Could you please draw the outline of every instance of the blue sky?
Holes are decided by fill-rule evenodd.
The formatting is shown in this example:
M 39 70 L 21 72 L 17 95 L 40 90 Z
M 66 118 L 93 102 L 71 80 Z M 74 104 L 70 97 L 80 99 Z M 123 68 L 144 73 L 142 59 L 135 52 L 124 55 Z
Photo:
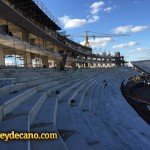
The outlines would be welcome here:
M 121 34 L 127 34 L 132 35 L 128 37 L 102 38 L 98 37 L 94 39 L 92 38 L 89 40 L 91 45 L 94 48 L 93 53 L 100 53 L 104 51 L 109 52 L 113 54 L 116 51 L 120 51 L 124 55 L 126 60 L 141 60 L 150 59 L 150 4 L 150 0 L 102 0 L 104 1 L 98 0 L 42 0 L 42 1 L 51 13 L 62 22 L 62 30 L 67 32 L 67 34 L 74 35 L 83 35 L 85 31 L 92 31 L 88 34 L 93 35 L 98 33 Z M 74 40 L 83 44 L 84 44 L 84 37 L 70 37 Z

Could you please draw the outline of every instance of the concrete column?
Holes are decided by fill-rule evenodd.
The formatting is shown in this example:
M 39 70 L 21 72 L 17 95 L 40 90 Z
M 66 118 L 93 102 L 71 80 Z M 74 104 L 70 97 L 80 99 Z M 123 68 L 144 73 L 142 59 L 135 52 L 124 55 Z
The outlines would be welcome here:
M 73 69 L 77 68 L 76 67 L 76 63 L 75 62 L 71 62 L 70 64 Z
M 54 66 L 57 67 L 59 66 L 59 60 L 58 59 L 54 59 Z
M 85 68 L 85 64 L 83 62 L 82 67 Z
M 22 37 L 23 41 L 29 42 L 29 32 L 28 32 L 24 30 L 22 33 Z
M 80 68 L 80 63 L 77 63 L 77 67 Z
M 54 51 L 57 52 L 58 52 L 58 46 L 56 45 L 54 45 Z
M 85 68 L 88 68 L 88 63 L 85 63 Z
M 99 67 L 98 63 L 97 61 L 96 65 L 97 69 Z
M 101 63 L 98 64 L 100 69 L 101 66 Z
M 46 49 L 47 49 L 47 43 L 46 39 L 43 39 L 43 48 Z
M 26 67 L 32 67 L 32 61 L 30 52 L 26 52 L 24 60 L 25 66 Z
M 99 63 L 97 63 L 97 68 L 99 68 Z
M 4 66 L 5 64 L 4 55 L 2 47 L 0 45 L 0 66 Z
M 42 59 L 42 63 L 44 68 L 48 68 L 49 66 L 48 61 L 48 57 L 47 56 L 43 56 Z
M 82 63 L 82 68 L 86 68 L 84 66 L 84 63 Z

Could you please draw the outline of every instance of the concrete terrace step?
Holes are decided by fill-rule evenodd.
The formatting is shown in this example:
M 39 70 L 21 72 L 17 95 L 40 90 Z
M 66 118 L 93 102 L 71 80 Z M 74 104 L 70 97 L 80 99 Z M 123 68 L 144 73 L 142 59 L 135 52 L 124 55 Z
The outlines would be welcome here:
M 38 90 L 41 91 L 45 89 L 46 87 L 47 89 L 51 87 L 51 86 L 55 86 L 55 82 L 57 85 L 59 82 L 58 83 L 59 79 L 58 81 L 54 81 L 50 79 L 44 79 L 44 83 L 43 80 L 38 80 L 41 81 L 37 83 L 37 81 L 33 81 L 29 83 L 24 83 L 12 84 L 12 85 L 1 88 L 0 89 L 0 96 L 3 97 L 6 95 L 18 92 L 21 90 L 26 89 L 29 85 L 29 87 L 33 87 L 37 85 L 38 85 Z M 65 80 L 64 78 L 61 82 L 65 81 Z M 40 85 L 41 84 L 43 85 Z
M 57 103 L 56 98 L 57 100 L 57 95 L 53 95 L 49 97 L 48 97 L 43 104 L 40 110 L 32 124 L 32 125 L 45 124 L 53 124 L 54 120 L 55 110 Z
M 94 131 L 87 120 L 86 119 L 82 113 L 80 109 L 81 108 L 74 106 L 76 107 L 72 107 L 71 109 L 73 117 L 74 123 L 75 121 L 76 132 L 81 136 L 82 136 L 85 141 L 89 146 L 91 149 L 96 150 L 99 148 L 100 148 L 104 147 L 100 145 L 102 144 L 100 144 L 98 139 Z
M 69 100 L 71 97 L 71 95 L 74 95 L 74 89 L 75 91 L 76 89 L 75 87 L 79 84 L 75 84 L 77 85 L 72 87 L 68 95 L 63 96 L 63 99 L 66 99 L 66 100 L 62 102 L 61 100 L 59 104 L 58 102 L 58 108 L 57 108 L 58 110 L 57 115 L 56 126 L 58 130 L 63 132 L 63 131 L 68 132 L 73 132 L 73 135 L 68 137 L 67 141 L 63 139 L 65 143 L 67 146 L 68 147 L 69 147 L 74 144 L 73 143 L 77 142 L 80 146 L 78 146 L 79 149 L 83 149 L 84 148 L 89 149 L 88 145 L 87 144 L 84 140 L 84 138 L 82 138 L 77 132 L 76 134 L 76 129 L 74 120 L 73 119 L 73 115 L 71 115 L 71 112 L 70 107 L 67 103 L 67 98 Z M 88 82 L 88 77 L 86 80 L 82 80 L 81 84 L 87 80 Z M 77 94 L 80 90 L 80 88 L 77 89 L 78 92 L 75 92 Z M 84 87 L 83 85 L 82 87 Z M 77 138 L 79 139 L 76 139 Z M 74 140 L 71 140 L 72 139 Z M 67 142 L 68 141 L 70 142 Z
M 45 75 L 39 75 L 41 74 L 33 75 L 29 75 L 31 74 L 27 75 L 27 73 L 25 76 L 21 76 L 17 77 L 17 81 L 20 82 L 25 82 L 38 81 L 39 79 L 44 80 L 45 79 L 49 79 L 54 80 L 52 79 L 57 79 L 64 76 L 65 75 L 60 76 L 60 74 Z
M 57 132 L 57 131 L 54 127 L 55 117 L 56 119 L 57 107 L 57 94 L 51 94 L 45 101 L 43 104 L 43 105 L 40 110 L 31 126 L 31 131 L 34 132 L 52 132 Z M 56 149 L 56 150 L 61 148 L 62 149 L 67 149 L 61 137 L 59 137 L 59 139 L 55 141 L 49 142 L 51 141 L 46 141 L 42 142 L 42 146 L 46 148 L 48 147 L 46 146 L 52 147 L 50 148 Z M 59 85 L 53 89 L 51 89 L 52 92 L 55 88 L 55 92 L 58 89 L 61 94 L 65 89 L 68 84 L 68 83 L 64 83 L 66 84 Z M 41 148 L 40 143 L 31 141 L 31 149 L 34 148 L 32 149 L 36 148 L 40 150 L 42 147 Z M 70 86 L 71 84 L 71 82 L 69 82 Z M 52 93 L 51 91 L 50 93 Z
M 34 88 L 21 90 L 19 92 L 15 93 L 13 93 L 0 99 L 0 114 L 1 114 L 0 118 L 2 119 L 4 117 L 18 106 L 28 98 L 33 95 L 37 92 L 37 87 Z
M 81 84 L 89 78 L 90 80 L 90 77 L 85 77 L 80 81 L 79 81 L 65 90 L 65 91 L 58 96 L 58 101 L 62 101 L 65 96 L 72 90 Z
M 96 137 L 97 135 L 99 141 L 104 147 L 104 149 L 113 150 L 120 150 L 122 148 L 120 143 L 119 142 L 115 140 L 115 137 L 103 123 L 103 122 L 96 117 L 95 114 L 94 114 L 90 112 L 84 112 L 84 114 L 87 118 L 87 120 L 93 129 L 96 134 Z
M 89 85 L 84 88 L 84 91 L 82 91 L 82 95 L 80 99 L 79 106 L 80 108 L 82 106 L 83 102 L 84 99 L 87 93 L 87 92 L 92 84 L 92 81 Z
M 68 150 L 68 149 L 63 141 L 61 137 L 56 129 L 53 124 L 44 124 L 44 123 L 40 125 L 35 125 L 33 124 L 31 128 L 32 133 L 33 132 L 44 133 L 42 132 L 47 133 L 57 133 L 58 135 L 58 139 L 50 141 L 50 140 L 31 141 L 30 144 L 30 149 L 33 150 L 45 150 L 49 149 L 56 150 Z
M 71 107 L 72 117 L 73 115 L 73 120 L 74 120 L 77 133 L 80 134 L 89 146 L 90 147 L 93 149 L 97 149 L 101 146 L 94 132 L 93 131 L 93 130 L 89 124 L 84 116 L 83 116 L 81 111 L 77 103 L 77 105 Z M 75 99 L 76 100 L 81 98 L 83 93 L 82 90 L 84 90 L 84 87 L 89 85 L 91 85 L 91 83 L 95 83 L 95 81 L 93 82 L 94 79 L 92 79 L 90 80 L 85 83 L 84 82 L 84 86 L 81 86 L 78 91 L 78 92 L 75 93 L 71 98 Z
M 12 131 L 12 130 L 16 132 L 29 132 L 30 130 L 30 125 L 33 121 L 40 108 L 47 97 L 47 94 L 37 93 L 35 94 L 29 98 L 19 106 L 10 113 L 5 116 L 0 124 L 0 131 L 7 132 Z M 17 142 L 10 141 L 9 144 L 5 143 L 1 144 L 4 149 L 11 149 L 20 150 L 20 146 L 22 150 L 27 150 L 30 144 L 30 142 L 28 141 L 23 141 L 25 142 L 19 141 L 15 141 Z
M 72 78 L 67 80 L 63 82 L 61 82 L 57 85 L 59 86 L 56 86 L 49 90 L 48 93 L 49 96 L 54 93 L 55 93 L 58 89 L 61 94 L 62 92 L 62 88 L 64 87 L 68 88 L 69 86 L 74 84 L 76 82 L 81 80 L 83 78 L 74 77 L 76 78 Z
M 29 87 L 36 86 L 49 82 L 53 81 L 51 80 L 53 79 L 43 78 L 41 79 L 40 77 L 38 80 L 34 80 L 29 82 L 27 82 Z
M 86 80 L 84 82 L 81 86 L 74 92 L 74 94 L 70 97 L 69 101 L 68 101 L 70 106 L 71 100 L 75 100 L 75 104 L 74 105 L 79 105 L 80 99 L 81 99 L 81 96 L 85 90 L 86 86 L 88 86 L 94 79 L 92 78 L 92 79 Z M 73 105 L 73 104 L 72 105 Z
M 9 94 L 16 92 L 23 89 L 27 88 L 27 83 L 21 83 L 19 84 L 13 84 L 9 86 L 6 86 L 2 88 L 0 88 L 0 97 L 2 97 Z
M 57 129 L 70 130 L 75 130 L 75 128 L 72 116 L 70 111 L 70 107 L 68 103 L 68 101 L 70 98 L 73 93 L 74 95 L 74 90 L 76 90 L 80 84 L 81 84 L 87 79 L 82 79 L 81 81 L 71 86 L 65 90 L 59 95 L 57 99 L 58 101 L 57 112 L 56 125 Z M 69 91 L 69 95 L 68 93 Z M 62 99 L 63 97 L 63 101 Z
M 16 80 L 16 78 L 7 78 L 3 77 L 5 78 L 0 78 L 1 83 L 3 81 L 7 81 L 5 80 L 9 81 L 14 84 L 14 83 L 18 82 Z
M 91 107 L 91 111 L 95 112 L 93 113 L 98 113 L 100 110 L 100 104 L 101 106 L 100 101 L 99 94 L 101 90 L 102 86 L 101 88 L 102 84 L 101 86 L 102 82 L 101 81 L 97 82 L 97 84 L 95 86 L 92 96 Z
M 54 90 L 55 92 L 60 85 L 60 87 L 67 86 L 68 85 L 69 87 L 70 83 L 74 83 L 77 79 L 78 82 L 80 78 L 77 77 L 79 76 L 74 77 L 68 76 L 70 77 L 65 77 L 60 79 L 56 81 L 51 82 L 44 84 L 39 87 L 38 86 L 38 91 L 42 91 L 43 89 L 48 91 L 49 96 Z M 60 88 L 59 92 L 61 90 Z
M 56 124 L 56 128 L 62 130 L 75 130 L 75 127 L 72 115 L 70 111 L 70 107 L 68 103 L 66 102 L 62 102 L 57 104 L 58 105 L 57 107 L 57 111 Z
M 30 115 L 30 113 L 33 109 L 35 105 L 35 103 L 36 105 L 38 101 L 43 95 L 43 93 L 35 93 L 35 94 L 28 98 L 26 101 L 22 103 L 16 108 L 5 116 L 0 124 L 0 125 L 2 129 L 2 124 L 5 124 L 6 121 L 6 123 L 9 122 L 10 120 L 12 121 L 15 117 L 27 115 Z M 10 128 L 11 128 L 10 124 L 7 124 L 7 127 Z M 6 129 L 6 131 L 8 130 L 4 127 L 3 131 L 4 130 Z M 16 126 L 18 125 L 16 122 Z M 14 124 L 15 126 L 15 121 Z M 30 122 L 29 123 L 30 125 Z
M 47 89 L 49 85 L 53 84 L 53 87 L 55 83 L 58 84 L 56 83 L 66 82 L 64 81 L 70 77 L 69 75 L 69 77 L 67 76 L 63 77 L 59 77 L 51 78 L 46 78 L 41 80 L 35 81 L 37 80 L 28 83 L 29 86 L 38 86 L 39 88 L 37 89 L 42 90 L 42 88 L 46 88 L 47 86 Z
M 84 106 L 85 106 L 85 110 L 89 110 L 91 107 L 91 101 L 93 101 L 92 96 L 95 89 L 97 89 L 97 86 L 101 80 L 101 78 L 99 75 L 95 78 L 94 78 L 92 82 L 87 86 L 86 87 L 83 92 L 82 95 L 79 105 L 82 109 Z M 86 107 L 86 106 L 90 106 L 88 107 Z M 86 100 L 89 99 L 88 101 Z
M 60 81 L 64 79 L 66 79 L 70 77 L 70 75 L 65 75 L 67 76 L 63 76 L 59 77 L 61 76 L 56 76 L 52 78 L 44 78 L 39 80 L 35 80 L 28 83 L 29 86 L 35 86 L 49 82 L 56 81 Z
M 29 75 L 27 76 L 22 76 L 17 78 L 17 82 L 20 83 L 25 82 L 29 82 L 33 80 L 37 80 L 41 78 L 45 79 L 43 78 L 46 78 L 38 75 L 34 76 L 36 75 Z
M 66 87 L 64 83 L 63 86 L 60 87 L 60 85 L 56 86 L 53 90 L 53 88 L 48 91 L 51 93 L 48 97 L 43 104 L 43 105 L 40 110 L 38 114 L 33 123 L 34 124 L 46 123 L 47 124 L 53 124 L 56 116 L 55 112 L 56 114 L 57 104 L 57 98 L 58 94 L 54 93 L 52 95 L 52 92 L 55 88 L 55 90 L 59 90 L 60 93 L 64 91 Z
M 62 77 L 58 78 L 58 77 L 53 79 L 36 80 L 28 83 L 24 83 L 12 84 L 12 85 L 1 88 L 0 89 L 0 96 L 4 96 L 4 95 L 19 91 L 20 90 L 27 88 L 27 86 L 32 87 L 36 86 L 40 87 L 39 90 L 41 90 L 45 88 L 47 85 L 47 88 L 49 84 L 50 86 L 52 81 L 57 81 L 57 79 L 59 80 L 58 81 L 63 79 Z M 43 84 L 45 85 L 41 86 L 39 85 Z M 65 78 L 67 78 L 66 75 Z M 45 82 L 47 84 L 44 84 Z
M 40 110 L 36 117 L 31 126 L 31 131 L 34 132 L 42 133 L 45 132 L 49 132 L 47 133 L 54 132 L 52 133 L 57 132 L 59 136 L 58 130 L 56 130 L 53 123 L 54 121 L 56 111 L 55 110 L 57 106 L 57 96 L 56 94 L 52 94 L 49 98 L 47 98 L 43 104 L 43 105 Z M 67 150 L 67 149 L 63 141 L 60 136 L 58 138 L 58 139 L 54 141 L 42 141 L 42 146 L 40 142 L 32 141 L 31 142 L 31 149 L 35 150 L 33 149 L 37 148 L 35 149 L 40 150 L 44 148 L 50 147 L 57 150 L 58 149 Z
M 91 110 L 91 103 L 93 99 L 92 97 L 94 90 L 95 86 L 97 86 L 97 84 L 94 84 L 98 81 L 95 81 L 91 83 L 87 92 L 86 91 L 86 95 L 85 93 L 82 102 L 83 100 L 83 102 L 81 106 L 82 111 L 86 111 Z
M 5 96 L 0 97 L 0 101 L 1 111 L 1 115 L 2 113 L 1 118 L 3 116 L 3 112 L 2 107 L 3 109 L 3 104 L 9 100 L 16 97 L 17 95 L 21 94 L 29 89 L 23 89 L 25 90 L 21 90 L 18 92 L 13 93 L 8 95 L 3 95 Z
M 0 73 L 0 78 L 3 78 L 4 76 L 4 74 L 2 73 Z
M 61 88 L 65 87 L 66 89 L 72 85 L 73 85 L 78 82 L 82 80 L 84 76 L 72 76 L 64 80 L 61 80 L 59 84 L 57 85 L 59 86 L 56 86 L 48 91 L 48 95 L 50 95 L 55 92 L 57 91 L 55 90 L 57 90 L 61 91 L 59 92 L 62 93 L 61 90 L 62 92 Z
M 137 145 L 134 147 L 137 149 L 141 148 L 142 149 L 148 149 L 149 146 L 150 148 L 150 144 L 147 139 L 150 139 L 150 135 L 148 131 L 148 128 L 146 130 L 146 126 L 148 127 L 148 125 L 144 123 L 146 122 L 139 121 L 137 120 L 141 120 L 141 119 L 132 108 L 128 105 L 124 99 L 121 94 L 121 92 L 116 93 L 118 94 L 115 94 L 115 98 L 113 95 L 111 98 L 111 102 L 114 103 L 110 105 L 113 106 L 115 111 L 113 114 L 116 113 L 117 118 L 118 120 L 114 119 L 116 118 L 111 117 L 112 119 L 112 126 L 115 126 L 115 129 L 111 128 L 117 133 L 121 143 L 124 144 L 124 139 L 128 139 L 126 141 L 132 149 L 134 148 L 133 145 Z M 116 92 L 118 91 L 119 87 L 117 88 L 114 87 L 117 87 L 115 82 L 112 86 L 115 90 Z M 124 114 L 127 113 L 131 115 L 127 117 L 123 117 L 122 114 Z M 132 124 L 129 125 L 130 120 L 132 120 Z M 140 126 L 139 124 L 136 124 L 136 122 L 140 122 Z M 144 126 L 145 130 L 144 131 L 142 126 Z M 117 102 L 117 106 L 115 102 L 115 100 Z M 134 126 L 136 126 L 136 131 L 134 127 Z M 141 136 L 141 132 L 142 134 L 144 136 Z M 138 143 L 137 141 L 138 138 Z M 119 83 L 120 85 L 120 82 Z M 125 123 L 122 123 L 123 122 Z M 135 143 L 137 144 L 134 144 Z
M 52 88 L 58 85 L 62 82 L 64 81 L 63 79 L 63 81 L 59 82 L 61 81 L 54 81 L 46 83 L 37 87 L 38 91 L 40 92 L 41 90 L 41 92 L 45 90 L 47 91 Z
M 118 110 L 118 108 L 114 108 L 114 104 L 116 104 L 117 107 L 121 105 L 117 103 L 119 102 L 116 102 L 116 97 L 114 101 L 112 98 L 113 97 L 109 91 L 110 90 L 112 89 L 109 89 L 114 87 L 115 86 L 111 84 L 113 83 L 107 83 L 111 86 L 105 89 L 102 88 L 103 91 L 100 93 L 102 95 L 101 99 L 104 101 L 100 101 L 102 106 L 101 107 L 101 113 L 97 114 L 93 113 L 93 116 L 89 117 L 90 120 L 95 117 L 96 119 L 97 120 L 94 120 L 95 123 L 98 119 L 99 125 L 100 123 L 103 128 L 103 130 L 107 131 L 104 133 L 107 133 L 108 132 L 111 138 L 116 144 L 113 145 L 114 149 L 118 147 L 118 149 L 122 148 L 129 149 L 143 149 L 144 146 L 145 148 L 149 146 L 145 140 L 145 145 L 143 141 L 143 145 L 139 142 L 143 140 L 141 140 L 136 144 L 134 144 L 134 138 L 128 133 L 127 129 L 124 129 L 125 124 L 122 125 L 118 123 L 117 125 L 117 119 L 119 119 L 118 117 L 123 110 L 125 106 L 123 106 L 123 108 L 120 113 L 115 114 L 115 110 Z M 110 103 L 113 103 L 109 105 L 109 107 L 104 108 L 105 104 L 112 102 Z M 105 100 L 105 96 L 103 96 L 102 93 L 105 95 L 106 93 L 106 89 L 107 91 L 107 101 Z M 108 122 L 106 118 L 109 118 L 106 116 L 110 116 L 110 120 Z M 120 95 L 118 98 L 121 100 L 121 99 Z M 117 94 L 118 93 L 119 95 L 119 92 L 115 93 Z M 137 137 L 137 139 L 141 139 L 139 138 Z M 116 80 L 115 85 L 117 82 Z M 113 79 L 114 78 L 110 79 L 113 80 Z M 95 104 L 94 104 L 95 106 L 97 105 Z M 132 120 L 131 118 L 130 122 Z M 135 136 L 136 135 L 132 136 L 135 137 Z M 118 91 L 117 88 L 116 90 Z M 126 121 L 121 121 L 124 122 Z M 104 103 L 104 107 L 103 105 Z M 129 112 L 128 114 L 130 114 Z M 135 118 L 134 116 L 133 118 Z M 102 134 L 104 134 L 103 132 Z M 141 137 L 140 135 L 139 137 Z M 106 113 L 103 113 L 104 112 Z M 94 126 L 94 123 L 93 124 Z
M 84 140 L 80 135 L 76 133 L 73 133 L 69 135 L 68 136 L 68 137 L 64 138 L 66 139 L 63 139 L 68 149 L 69 150 L 92 150 L 90 148 Z

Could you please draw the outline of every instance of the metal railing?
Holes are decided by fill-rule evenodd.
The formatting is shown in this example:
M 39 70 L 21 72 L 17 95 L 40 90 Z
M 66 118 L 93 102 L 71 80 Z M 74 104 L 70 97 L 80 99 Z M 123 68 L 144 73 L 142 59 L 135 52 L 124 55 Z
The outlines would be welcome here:
M 33 0 L 33 1 L 45 14 L 54 22 L 60 27 L 61 27 L 61 22 L 52 15 L 42 2 L 41 0 Z

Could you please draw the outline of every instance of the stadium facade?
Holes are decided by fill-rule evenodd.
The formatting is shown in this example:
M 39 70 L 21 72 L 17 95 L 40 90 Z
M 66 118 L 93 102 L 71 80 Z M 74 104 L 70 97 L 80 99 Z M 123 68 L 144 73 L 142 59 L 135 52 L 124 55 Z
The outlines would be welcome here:
M 61 30 L 60 23 L 57 19 L 50 14 L 43 4 L 38 1 L 30 0 L 0 0 L 0 67 L 6 66 L 25 67 L 46 67 L 44 68 L 53 67 L 57 67 L 61 65 L 65 65 L 72 68 L 79 67 L 88 68 L 86 67 L 94 68 L 104 66 L 109 66 L 118 65 L 116 66 L 124 65 L 124 57 L 119 55 L 121 54 L 118 52 L 113 56 L 109 54 L 97 55 L 93 53 L 91 48 L 79 44 L 75 42 L 64 36 L 57 31 Z

